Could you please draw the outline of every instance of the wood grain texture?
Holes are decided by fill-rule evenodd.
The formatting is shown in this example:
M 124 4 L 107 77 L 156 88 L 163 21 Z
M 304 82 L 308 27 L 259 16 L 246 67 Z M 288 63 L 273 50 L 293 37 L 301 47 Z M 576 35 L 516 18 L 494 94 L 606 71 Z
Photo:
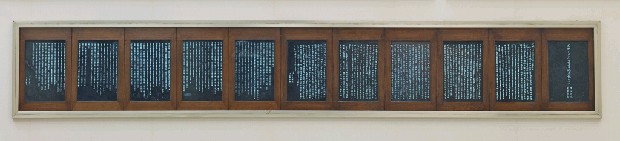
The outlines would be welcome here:
M 176 97 L 181 91 L 182 80 L 180 80 L 180 70 L 182 66 L 179 62 L 180 55 L 182 55 L 181 48 L 176 45 L 176 28 L 125 28 L 125 42 L 123 63 L 118 65 L 123 67 L 123 74 L 121 78 L 119 78 L 124 86 L 123 91 L 126 91 L 123 93 L 130 93 L 130 70 L 131 66 L 130 56 L 131 40 L 168 40 L 171 44 L 171 74 L 170 78 L 171 84 L 170 101 L 130 101 L 130 95 L 124 95 L 121 100 L 126 105 L 125 110 L 172 110 L 176 109 Z
M 386 81 L 390 81 L 390 76 L 385 76 L 386 66 L 387 63 L 385 58 L 389 55 L 385 48 L 387 48 L 386 43 L 383 39 L 384 35 L 384 28 L 333 28 L 333 47 L 328 54 L 335 61 L 328 61 L 328 66 L 333 66 L 334 70 L 331 72 L 335 74 L 334 76 L 327 79 L 332 79 L 337 91 L 339 80 L 338 56 L 339 48 L 338 50 L 340 40 L 374 40 L 379 41 L 378 72 L 378 101 L 339 101 L 339 94 L 334 94 L 333 97 L 335 103 L 334 108 L 338 110 L 384 110 L 384 96 L 389 88 Z
M 489 90 L 490 100 L 490 106 L 491 110 L 498 111 L 536 111 L 541 110 L 543 102 L 542 98 L 541 67 L 542 60 L 540 56 L 542 51 L 541 42 L 541 29 L 491 29 L 489 38 L 490 42 L 490 49 L 487 53 L 491 62 L 495 62 L 496 55 L 495 44 L 498 41 L 531 41 L 535 43 L 535 50 L 534 83 L 535 87 L 534 96 L 534 101 L 530 102 L 500 102 L 496 101 L 496 85 L 495 81 L 496 77 L 495 72 L 485 74 L 491 78 L 489 78 L 490 82 L 490 87 L 486 89 Z M 496 68 L 494 63 L 487 67 L 491 70 L 495 70 Z
M 595 87 L 594 64 L 594 52 L 593 29 L 589 28 L 557 28 L 555 29 L 543 29 L 542 38 L 542 60 L 541 64 L 542 74 L 541 81 L 542 79 L 542 92 L 543 110 L 552 111 L 593 111 L 595 102 L 594 101 Z M 588 101 L 584 102 L 554 102 L 550 101 L 549 85 L 550 85 L 548 74 L 553 72 L 549 72 L 548 55 L 548 45 L 549 41 L 587 41 L 588 45 L 589 83 L 589 88 Z
M 223 51 L 230 47 L 228 40 L 228 28 L 177 28 L 177 45 L 180 50 L 181 54 L 176 58 L 179 65 L 183 63 L 182 51 L 183 45 L 184 40 L 219 40 L 223 41 Z M 228 97 L 233 96 L 228 93 L 222 92 L 222 101 L 183 101 L 182 92 L 179 92 L 176 97 L 177 97 L 177 110 L 223 110 L 228 109 Z M 182 75 L 175 75 L 181 82 L 183 78 L 182 79 Z M 223 69 L 223 77 L 229 76 L 228 75 L 224 75 L 227 71 Z M 182 68 L 184 67 L 180 66 L 179 74 L 183 72 Z M 223 84 L 226 84 L 224 80 L 228 78 L 223 78 L 222 79 Z M 225 88 L 222 88 L 224 92 Z M 180 85 L 182 87 L 182 82 Z
M 432 111 L 436 110 L 437 83 L 441 79 L 437 79 L 437 60 L 435 59 L 437 54 L 438 48 L 436 39 L 437 37 L 437 29 L 425 29 L 403 28 L 393 28 L 385 30 L 385 37 L 386 47 L 384 48 L 384 52 L 387 52 L 385 57 L 386 63 L 386 70 L 384 76 L 392 76 L 392 70 L 391 43 L 394 41 L 421 41 L 430 43 L 430 84 L 430 101 L 422 101 L 418 102 L 414 101 L 392 101 L 392 83 L 391 79 L 384 81 L 387 86 L 385 96 L 385 110 L 404 111 L 417 110 Z
M 489 29 L 485 28 L 298 28 L 20 28 L 19 38 L 19 71 L 24 72 L 25 40 L 65 40 L 67 47 L 66 57 L 67 61 L 65 102 L 26 102 L 24 98 L 25 86 L 25 73 L 19 73 L 19 111 L 78 110 L 100 111 L 109 110 L 255 110 L 381 110 L 408 111 L 412 110 L 469 111 L 583 111 L 593 111 L 595 102 L 594 45 L 593 28 L 493 28 Z M 79 40 L 119 40 L 118 101 L 83 102 L 77 101 L 77 64 L 77 44 Z M 182 101 L 182 40 L 223 40 L 223 84 L 222 101 Z M 170 101 L 130 101 L 130 44 L 132 40 L 171 40 L 171 88 Z M 549 102 L 548 58 L 548 44 L 551 40 L 574 41 L 588 41 L 589 83 L 589 102 Z M 287 68 L 287 47 L 285 43 L 289 40 L 327 40 L 327 97 L 325 101 L 288 101 L 286 76 Z M 403 102 L 391 101 L 391 56 L 390 43 L 397 40 L 416 41 L 427 41 L 431 43 L 431 100 L 427 102 Z M 535 41 L 535 102 L 497 102 L 495 96 L 495 41 Z M 234 93 L 235 41 L 239 40 L 275 40 L 274 101 L 236 101 Z M 340 101 L 338 91 L 339 64 L 338 47 L 341 40 L 379 40 L 378 73 L 378 101 Z M 445 41 L 483 41 L 482 71 L 482 102 L 447 102 L 443 100 L 443 46 Z
M 111 110 L 122 110 L 125 105 L 124 104 L 121 99 L 127 95 L 130 95 L 126 91 L 122 91 L 124 86 L 120 85 L 120 80 L 119 78 L 117 84 L 119 88 L 117 90 L 117 101 L 77 101 L 77 81 L 78 53 L 78 44 L 80 40 L 114 40 L 119 42 L 118 47 L 119 55 L 118 64 L 122 64 L 123 57 L 122 52 L 124 45 L 124 28 L 73 28 L 72 37 L 72 47 L 71 52 L 73 55 L 70 64 L 71 68 L 70 72 L 71 87 L 67 87 L 67 89 L 71 89 L 70 92 L 72 93 L 70 101 L 71 103 L 71 109 L 79 111 L 84 110 L 94 111 Z M 120 72 L 122 65 L 119 65 L 118 72 Z M 125 73 L 118 73 L 118 77 L 120 78 L 120 75 Z
M 72 92 L 69 88 L 74 85 L 71 81 L 70 73 L 72 69 L 69 62 L 71 62 L 71 28 L 20 28 L 19 55 L 19 71 L 23 73 L 19 73 L 19 111 L 59 111 L 70 110 L 71 100 L 70 101 Z M 66 45 L 65 60 L 66 58 L 65 69 L 65 101 L 51 102 L 25 102 L 25 57 L 26 51 L 25 40 L 64 40 Z
M 280 28 L 229 28 L 229 38 L 228 42 L 229 46 L 225 53 L 224 60 L 225 67 L 227 71 L 224 72 L 224 77 L 228 79 L 224 83 L 226 89 L 224 91 L 225 95 L 228 95 L 229 109 L 232 110 L 276 110 L 280 109 L 281 97 L 285 79 L 282 72 L 285 71 L 279 64 L 281 64 L 283 59 L 282 52 L 280 40 Z M 236 101 L 234 92 L 235 78 L 235 42 L 238 40 L 273 40 L 275 53 L 273 79 L 274 83 L 274 101 Z
M 333 109 L 333 97 L 337 92 L 337 82 L 331 81 L 330 77 L 335 75 L 333 71 L 333 65 L 328 62 L 334 62 L 332 57 L 326 56 L 327 61 L 326 63 L 327 67 L 326 71 L 328 80 L 327 78 L 326 87 L 327 87 L 326 100 L 324 101 L 287 101 L 287 88 L 288 82 L 286 77 L 288 68 L 287 64 L 288 46 L 287 42 L 290 40 L 322 40 L 326 41 L 327 45 L 327 53 L 329 54 L 331 48 L 333 48 L 332 43 L 332 28 L 282 28 L 280 34 L 282 39 L 281 48 L 281 52 L 282 60 L 278 65 L 284 70 L 278 73 L 285 77 L 281 80 L 284 82 L 281 88 L 282 93 L 281 100 L 281 110 L 328 110 Z
M 490 75 L 494 75 L 494 71 L 488 67 L 492 62 L 489 61 L 488 51 L 490 47 L 488 39 L 488 29 L 440 29 L 438 34 L 438 51 L 436 51 L 435 59 L 437 63 L 435 66 L 437 69 L 436 75 L 438 80 L 435 84 L 437 85 L 436 89 L 437 97 L 437 110 L 444 111 L 484 111 L 489 110 L 489 89 L 494 89 L 494 87 L 490 87 L 489 84 L 490 79 L 487 77 Z M 444 101 L 443 90 L 443 77 L 444 79 L 443 70 L 443 58 L 444 42 L 447 41 L 482 41 L 483 48 L 482 69 L 483 73 L 482 78 L 482 93 L 481 91 L 482 99 L 480 102 L 450 102 Z

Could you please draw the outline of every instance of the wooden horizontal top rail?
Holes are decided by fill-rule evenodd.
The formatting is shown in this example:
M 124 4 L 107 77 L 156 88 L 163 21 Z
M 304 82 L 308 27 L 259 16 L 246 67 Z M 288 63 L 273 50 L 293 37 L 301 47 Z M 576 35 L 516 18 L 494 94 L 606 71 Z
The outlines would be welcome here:
M 325 21 L 303 20 L 132 20 L 128 21 L 114 20 L 96 21 L 98 20 L 90 20 L 66 21 L 14 21 L 14 27 L 18 28 L 21 27 L 346 27 L 344 28 L 359 27 L 386 28 L 596 28 L 600 27 L 600 21 L 511 21 L 349 21 L 337 20 Z

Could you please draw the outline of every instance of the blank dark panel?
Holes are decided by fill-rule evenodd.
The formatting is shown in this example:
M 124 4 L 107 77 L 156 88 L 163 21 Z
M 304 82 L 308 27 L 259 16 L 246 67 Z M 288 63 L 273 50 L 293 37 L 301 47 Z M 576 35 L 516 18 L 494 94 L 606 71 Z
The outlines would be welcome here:
M 131 87 L 131 92 L 130 96 L 132 101 L 170 101 L 170 88 L 171 80 L 170 82 L 171 58 L 171 43 L 167 40 L 132 40 L 130 50 L 131 68 L 131 77 L 130 81 Z
M 222 101 L 222 69 L 223 41 L 219 40 L 220 41 L 183 41 L 183 101 Z
M 509 42 L 501 41 L 495 42 L 496 54 L 495 70 L 496 76 L 496 101 L 501 102 L 525 102 L 534 101 L 535 89 L 535 83 L 534 79 L 535 71 L 535 43 L 528 41 Z
M 274 61 L 275 41 L 271 40 L 239 40 L 235 42 L 235 101 L 274 101 L 274 82 L 273 78 L 274 70 Z
M 66 48 L 66 44 L 64 40 L 52 41 L 40 41 L 25 41 L 25 58 L 24 62 L 25 70 L 25 101 L 65 101 L 65 68 L 66 60 L 65 56 Z
M 548 47 L 549 89 L 550 101 L 559 102 L 580 102 L 589 101 L 589 71 L 588 48 L 588 41 L 548 41 Z
M 393 41 L 391 44 L 391 57 L 392 61 L 391 74 L 391 101 L 430 101 L 430 42 L 422 42 L 400 41 Z
M 80 101 L 116 101 L 117 99 L 118 78 L 117 73 L 118 63 L 118 49 L 119 45 L 118 41 L 78 41 L 78 57 L 77 80 L 78 84 L 77 89 L 77 99 Z
M 323 40 L 322 41 L 310 40 L 295 40 L 291 41 L 288 41 L 287 56 L 287 100 L 292 101 L 326 101 L 326 54 L 327 42 Z
M 482 59 L 483 41 L 445 41 L 443 48 L 443 100 L 449 102 L 477 102 L 482 101 Z
M 379 46 L 378 41 L 372 40 L 369 41 L 365 40 L 345 40 L 339 42 L 339 101 L 378 101 L 378 52 Z

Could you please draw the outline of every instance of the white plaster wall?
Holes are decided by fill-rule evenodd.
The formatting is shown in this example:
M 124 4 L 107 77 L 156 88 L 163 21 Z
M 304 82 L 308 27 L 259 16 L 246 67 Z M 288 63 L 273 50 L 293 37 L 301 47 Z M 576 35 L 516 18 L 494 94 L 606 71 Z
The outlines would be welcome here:
M 284 0 L 261 1 L 257 0 L 204 1 L 194 0 L 113 0 L 81 1 L 76 0 L 12 1 L 0 1 L 0 82 L 0 141 L 30 140 L 35 141 L 62 141 L 135 140 L 158 141 L 202 140 L 232 140 L 265 141 L 304 140 L 312 141 L 323 140 L 389 141 L 434 140 L 487 140 L 524 141 L 547 140 L 620 140 L 620 88 L 616 81 L 620 80 L 620 62 L 616 56 L 620 53 L 620 1 L 536 0 L 486 0 L 482 1 L 432 0 L 403 1 L 395 0 L 359 0 L 355 1 L 327 0 L 302 1 Z M 343 20 L 414 21 L 515 21 L 580 20 L 601 21 L 602 25 L 602 62 L 601 73 L 603 108 L 603 119 L 597 119 L 394 119 L 387 120 L 369 119 L 292 119 L 288 118 L 270 119 L 173 119 L 20 119 L 11 119 L 12 67 L 12 24 L 12 20 Z

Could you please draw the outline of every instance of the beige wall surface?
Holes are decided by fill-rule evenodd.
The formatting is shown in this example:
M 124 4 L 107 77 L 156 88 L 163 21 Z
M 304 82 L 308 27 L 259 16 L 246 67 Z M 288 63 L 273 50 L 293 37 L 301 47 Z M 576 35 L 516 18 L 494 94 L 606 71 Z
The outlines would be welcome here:
M 620 140 L 620 87 L 616 86 L 620 76 L 620 58 L 616 57 L 620 51 L 620 1 L 537 0 L 470 0 L 466 1 L 448 0 L 415 0 L 411 1 L 389 0 L 318 0 L 312 1 L 290 0 L 239 0 L 219 1 L 177 0 L 94 0 L 90 1 L 68 0 L 31 0 L 25 1 L 5 0 L 0 2 L 0 63 L 5 66 L 0 68 L 0 141 L 75 141 L 124 140 L 167 141 L 194 140 L 246 140 L 250 141 L 319 140 L 344 140 L 367 141 L 383 140 L 396 141 L 427 140 L 518 141 L 557 140 L 568 141 L 601 140 L 605 141 Z M 13 21 L 39 21 L 69 20 L 267 20 L 368 21 L 601 21 L 601 60 L 600 75 L 603 115 L 601 119 L 410 119 L 284 118 L 236 118 L 232 119 L 178 118 L 52 119 L 12 119 L 13 53 Z

